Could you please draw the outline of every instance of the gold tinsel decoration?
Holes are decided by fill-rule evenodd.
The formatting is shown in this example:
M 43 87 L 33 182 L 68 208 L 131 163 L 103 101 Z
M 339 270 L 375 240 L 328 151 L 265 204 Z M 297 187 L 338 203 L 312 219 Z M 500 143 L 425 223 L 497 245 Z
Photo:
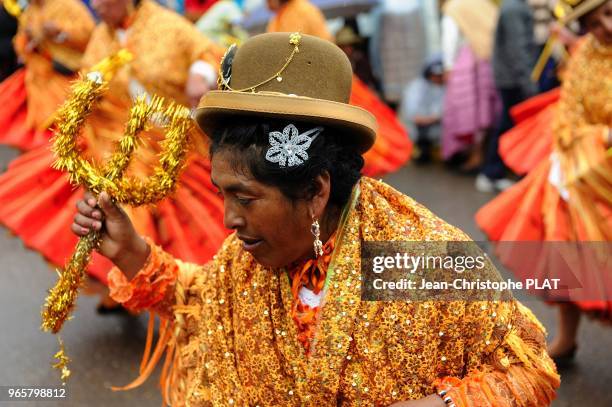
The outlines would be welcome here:
M 65 350 L 63 342 L 60 338 L 59 343 L 60 349 L 54 356 L 58 361 L 51 366 L 54 368 L 60 370 L 61 374 L 61 379 L 64 384 L 71 374 L 71 372 L 67 366 L 70 360 L 65 354 Z
M 71 95 L 58 112 L 57 130 L 53 139 L 53 151 L 57 157 L 53 168 L 68 172 L 72 184 L 84 187 L 97 195 L 105 190 L 115 202 L 137 206 L 158 202 L 170 194 L 174 189 L 185 160 L 192 123 L 188 108 L 172 103 L 166 104 L 162 98 L 154 97 L 148 102 L 144 96 L 137 99 L 132 107 L 123 137 L 117 144 L 117 149 L 102 169 L 80 156 L 76 141 L 83 123 L 106 88 L 105 84 L 116 70 L 131 59 L 131 55 L 125 51 L 120 52 L 95 66 L 90 73 L 73 85 Z M 42 313 L 42 330 L 58 333 L 74 308 L 79 289 L 83 284 L 92 252 L 100 243 L 100 232 L 92 231 L 86 236 L 80 238 L 73 254 L 63 270 L 58 270 L 59 278 L 56 284 L 49 292 Z M 167 130 L 161 145 L 162 151 L 159 158 L 159 164 L 146 182 L 133 177 L 123 177 L 137 146 L 137 136 L 153 121 Z M 65 356 L 64 346 L 60 338 L 60 349 L 54 357 L 59 360 L 53 367 L 61 370 L 63 382 L 70 374 L 67 365 L 69 359 Z

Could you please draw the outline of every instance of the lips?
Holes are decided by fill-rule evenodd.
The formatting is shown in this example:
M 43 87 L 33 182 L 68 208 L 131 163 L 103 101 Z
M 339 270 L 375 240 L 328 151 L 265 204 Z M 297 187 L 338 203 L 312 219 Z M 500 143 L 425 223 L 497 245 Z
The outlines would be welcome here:
M 238 238 L 243 242 L 243 246 L 244 250 L 251 252 L 257 248 L 263 241 L 263 239 L 260 239 L 249 237 L 238 235 Z

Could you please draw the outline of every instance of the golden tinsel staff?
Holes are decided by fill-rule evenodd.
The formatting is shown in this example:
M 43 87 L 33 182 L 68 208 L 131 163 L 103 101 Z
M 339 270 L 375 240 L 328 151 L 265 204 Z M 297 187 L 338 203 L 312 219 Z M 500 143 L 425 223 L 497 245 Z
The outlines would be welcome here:
M 115 202 L 136 206 L 158 202 L 173 191 L 184 163 L 189 141 L 188 135 L 192 126 L 189 109 L 173 103 L 165 104 L 162 98 L 154 97 L 148 102 L 144 96 L 137 99 L 131 110 L 124 134 L 118 144 L 118 149 L 101 169 L 81 157 L 77 148 L 76 140 L 83 123 L 106 88 L 106 84 L 116 70 L 131 59 L 131 54 L 123 50 L 99 63 L 83 78 L 73 85 L 71 95 L 58 112 L 57 130 L 53 140 L 53 150 L 57 158 L 54 167 L 69 173 L 71 184 L 83 186 L 97 195 L 103 191 L 107 192 Z M 91 231 L 88 235 L 80 238 L 73 254 L 63 270 L 58 270 L 59 279 L 47 296 L 42 314 L 42 330 L 57 334 L 74 308 L 79 289 L 83 284 L 92 252 L 99 244 L 101 234 L 97 231 Z M 158 165 L 146 182 L 132 177 L 123 177 L 137 144 L 137 135 L 154 120 L 166 130 Z M 63 342 L 59 339 L 60 349 L 55 355 L 57 362 L 53 366 L 61 371 L 61 378 L 64 382 L 70 375 L 67 365 L 69 359 L 65 354 Z

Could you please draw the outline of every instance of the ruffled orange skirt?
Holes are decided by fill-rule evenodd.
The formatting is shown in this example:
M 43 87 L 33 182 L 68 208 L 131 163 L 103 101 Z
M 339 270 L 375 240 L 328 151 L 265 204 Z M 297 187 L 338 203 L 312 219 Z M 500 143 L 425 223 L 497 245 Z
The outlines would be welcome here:
M 0 143 L 26 151 L 46 145 L 52 134 L 48 128 L 55 110 L 59 107 L 65 98 L 73 77 L 64 76 L 54 72 L 50 63 L 42 57 L 33 57 L 28 63 L 27 67 L 20 69 L 0 84 L 0 133 Z
M 572 301 L 584 311 L 600 319 L 612 320 L 612 282 L 609 278 L 612 272 L 612 264 L 608 259 L 597 259 L 597 251 L 609 248 L 609 242 L 590 242 L 583 232 L 584 228 L 580 223 L 580 214 L 563 199 L 557 189 L 548 181 L 552 163 L 547 155 L 523 180 L 504 192 L 480 209 L 476 215 L 476 223 L 495 244 L 496 254 L 504 265 L 521 281 L 536 278 L 541 281 L 545 279 L 560 278 L 561 283 L 571 288 L 581 288 L 577 291 L 547 293 L 546 299 L 552 301 Z M 612 208 L 600 212 L 604 214 L 603 222 L 612 227 Z
M 412 153 L 412 143 L 406 130 L 399 121 L 394 111 L 381 101 L 357 76 L 353 75 L 352 93 L 350 103 L 368 111 L 376 117 L 379 127 L 374 147 L 364 155 L 365 163 L 363 174 L 372 177 L 379 177 L 396 171 L 408 162 Z
M 500 139 L 499 152 L 505 164 L 516 174 L 523 175 L 529 172 L 551 153 L 553 136 L 551 126 L 556 110 L 556 103 L 559 99 L 560 89 L 558 88 L 532 98 L 516 106 L 511 110 L 511 114 L 516 124 L 512 129 L 502 135 Z

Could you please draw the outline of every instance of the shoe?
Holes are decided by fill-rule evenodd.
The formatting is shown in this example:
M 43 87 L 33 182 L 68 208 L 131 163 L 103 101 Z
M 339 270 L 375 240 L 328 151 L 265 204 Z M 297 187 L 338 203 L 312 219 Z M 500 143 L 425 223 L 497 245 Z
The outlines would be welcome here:
M 98 304 L 96 308 L 96 312 L 100 315 L 106 316 L 111 315 L 129 315 L 130 313 L 120 304 L 109 306 L 101 303 L 99 304 Z
M 481 173 L 477 175 L 475 182 L 475 187 L 477 191 L 487 193 L 496 191 L 495 182 L 482 173 Z
M 493 192 L 497 191 L 501 192 L 513 186 L 515 182 L 511 180 L 506 178 L 496 179 L 492 179 L 481 173 L 476 177 L 475 184 L 475 188 L 480 192 Z
M 575 355 L 577 350 L 577 346 L 575 345 L 564 353 L 560 355 L 553 357 L 552 358 L 554 362 L 558 369 L 567 369 L 573 366 L 575 359 Z
M 515 184 L 515 181 L 513 181 L 507 178 L 502 178 L 493 181 L 495 189 L 501 192 L 506 190 L 511 187 Z
M 121 304 L 115 301 L 108 295 L 103 297 L 99 303 L 96 308 L 97 313 L 100 315 L 128 314 L 128 312 Z

